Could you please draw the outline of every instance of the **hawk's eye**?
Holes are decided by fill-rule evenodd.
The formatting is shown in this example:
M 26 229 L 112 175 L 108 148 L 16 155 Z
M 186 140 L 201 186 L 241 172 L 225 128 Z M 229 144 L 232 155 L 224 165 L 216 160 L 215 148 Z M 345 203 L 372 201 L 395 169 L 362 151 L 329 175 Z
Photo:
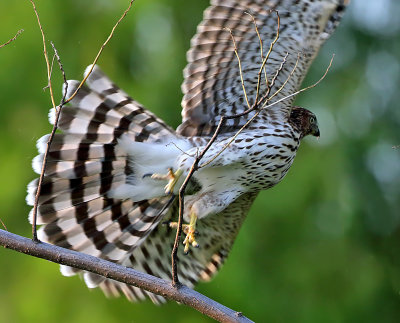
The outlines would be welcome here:
M 316 118 L 313 116 L 310 117 L 310 122 L 311 124 L 315 124 L 316 122 Z

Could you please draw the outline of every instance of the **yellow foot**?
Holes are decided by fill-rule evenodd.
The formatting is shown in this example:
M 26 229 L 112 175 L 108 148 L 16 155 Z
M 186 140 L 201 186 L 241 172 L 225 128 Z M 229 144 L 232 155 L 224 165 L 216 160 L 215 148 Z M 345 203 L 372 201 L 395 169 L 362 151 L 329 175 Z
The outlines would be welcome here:
M 164 175 L 162 174 L 152 174 L 151 177 L 152 179 L 161 180 L 167 180 L 168 182 L 166 186 L 165 187 L 165 192 L 167 195 L 171 193 L 173 193 L 175 186 L 177 182 L 180 178 L 183 173 L 184 172 L 180 169 L 179 169 L 175 172 L 173 172 L 172 168 L 168 168 L 168 173 Z
M 199 246 L 195 238 L 196 232 L 196 226 L 197 216 L 193 213 L 191 214 L 190 223 L 188 224 L 184 224 L 182 225 L 182 229 L 186 236 L 183 242 L 184 246 L 185 245 L 184 249 L 184 253 L 187 254 L 189 251 L 190 245 L 192 245 L 192 247 L 198 248 Z M 176 228 L 178 227 L 178 223 L 176 222 L 172 222 L 168 225 L 172 228 Z

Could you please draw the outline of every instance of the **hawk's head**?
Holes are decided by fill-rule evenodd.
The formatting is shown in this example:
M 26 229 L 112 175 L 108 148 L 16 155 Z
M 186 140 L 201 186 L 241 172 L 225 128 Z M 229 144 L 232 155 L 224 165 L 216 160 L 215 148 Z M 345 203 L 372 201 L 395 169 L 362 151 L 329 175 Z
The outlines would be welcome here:
M 312 135 L 318 137 L 320 136 L 320 133 L 316 116 L 310 111 L 300 107 L 296 106 L 292 108 L 290 118 L 290 122 L 301 134 L 301 138 L 302 138 L 308 135 Z

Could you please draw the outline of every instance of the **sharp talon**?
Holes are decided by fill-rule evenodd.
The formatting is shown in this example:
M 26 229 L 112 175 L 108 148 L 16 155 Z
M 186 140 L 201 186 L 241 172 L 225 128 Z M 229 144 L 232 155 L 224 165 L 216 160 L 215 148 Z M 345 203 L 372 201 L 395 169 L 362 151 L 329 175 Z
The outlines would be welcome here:
M 167 184 L 164 189 L 165 189 L 165 194 L 168 195 L 172 195 L 172 197 L 174 197 L 174 193 L 173 192 L 177 183 L 181 176 L 182 176 L 183 172 L 180 168 L 175 173 L 172 168 L 168 168 L 168 170 L 167 174 L 156 174 L 158 173 L 150 174 L 145 174 L 144 173 L 143 178 L 147 177 L 151 177 L 152 178 L 150 179 L 167 181 Z
M 143 175 L 142 178 L 143 179 L 148 177 L 152 177 L 153 174 L 151 173 L 147 173 Z
M 169 226 L 171 222 L 172 221 L 168 220 L 161 223 L 163 225 L 168 225 Z
M 191 246 L 195 248 L 199 248 L 199 245 L 196 240 L 196 233 L 197 235 L 196 226 L 197 216 L 193 213 L 191 213 L 190 218 L 190 223 L 188 224 L 183 224 L 182 226 L 182 230 L 183 232 L 186 236 L 182 243 L 185 247 L 184 248 L 184 254 L 188 254 L 190 247 Z M 176 222 L 170 222 L 169 225 L 172 228 L 176 228 L 178 227 L 178 223 Z

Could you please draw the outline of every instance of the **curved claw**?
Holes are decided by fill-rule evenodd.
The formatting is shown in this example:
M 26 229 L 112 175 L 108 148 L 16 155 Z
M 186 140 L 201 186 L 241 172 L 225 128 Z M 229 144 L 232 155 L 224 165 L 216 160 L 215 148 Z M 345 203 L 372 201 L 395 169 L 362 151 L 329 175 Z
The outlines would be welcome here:
M 167 177 L 168 176 L 169 181 L 165 187 L 165 193 L 168 195 L 173 193 L 175 186 L 178 181 L 183 173 L 184 172 L 180 169 L 179 169 L 175 172 L 174 173 L 170 167 Z
M 195 248 L 199 248 L 199 246 L 200 246 L 196 240 L 196 236 L 197 232 L 196 227 L 197 216 L 193 213 L 192 212 L 190 219 L 190 223 L 188 224 L 183 224 L 182 226 L 182 230 L 185 235 L 186 233 L 186 236 L 183 242 L 184 246 L 185 244 L 184 250 L 184 254 L 188 254 L 190 246 L 190 245 Z M 177 228 L 178 224 L 177 222 L 170 222 L 169 225 L 172 228 Z
M 174 173 L 172 168 L 168 168 L 168 173 L 166 174 L 156 174 L 158 173 L 150 174 L 145 174 L 141 177 L 144 178 L 150 177 L 151 179 L 168 181 L 167 185 L 165 187 L 165 191 L 166 195 L 174 194 L 173 193 L 174 189 L 183 172 L 180 168 L 175 172 Z

